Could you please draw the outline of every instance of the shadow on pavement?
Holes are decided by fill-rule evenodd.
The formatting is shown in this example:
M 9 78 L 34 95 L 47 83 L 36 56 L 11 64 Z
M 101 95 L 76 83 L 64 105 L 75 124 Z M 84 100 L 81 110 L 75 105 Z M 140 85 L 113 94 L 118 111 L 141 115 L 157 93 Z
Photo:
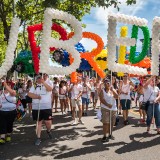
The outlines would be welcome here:
M 157 136 L 154 134 L 143 133 L 141 134 L 134 134 L 130 136 L 130 140 L 132 140 L 132 142 L 125 145 L 115 151 L 116 153 L 121 154 L 134 151 L 139 150 L 140 150 L 152 147 L 160 144 L 160 137 L 157 137 L 151 140 L 147 141 L 144 140 L 147 138 Z

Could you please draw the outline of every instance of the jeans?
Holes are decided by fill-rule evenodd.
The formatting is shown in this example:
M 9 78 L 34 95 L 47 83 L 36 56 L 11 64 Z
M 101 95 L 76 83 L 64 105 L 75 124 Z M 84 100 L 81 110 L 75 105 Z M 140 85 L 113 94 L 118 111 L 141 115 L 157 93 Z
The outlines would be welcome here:
M 160 128 L 160 104 L 156 103 L 157 104 L 151 104 L 148 106 L 147 115 L 147 122 L 146 120 L 147 124 L 147 127 L 150 127 L 152 121 L 153 113 L 153 106 L 154 108 L 154 116 L 157 129 L 158 128 Z

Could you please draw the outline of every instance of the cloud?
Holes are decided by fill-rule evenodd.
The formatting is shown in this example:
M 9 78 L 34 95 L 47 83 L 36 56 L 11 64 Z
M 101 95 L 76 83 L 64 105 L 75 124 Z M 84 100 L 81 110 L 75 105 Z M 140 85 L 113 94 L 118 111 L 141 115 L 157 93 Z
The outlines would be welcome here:
M 137 0 L 136 4 L 135 5 L 127 6 L 125 2 L 127 1 L 125 0 L 121 0 L 121 4 L 119 5 L 120 9 L 119 13 L 121 13 L 132 16 L 136 15 L 137 12 L 143 9 L 148 2 L 146 1 L 148 0 L 142 1 L 144 0 Z M 107 21 L 108 13 L 111 12 L 117 13 L 118 12 L 117 9 L 113 8 L 115 7 L 110 7 L 106 9 L 105 9 L 101 7 L 100 8 L 96 8 L 95 13 L 96 11 L 95 15 L 95 19 L 99 22 L 102 23 L 107 27 Z
M 108 20 L 107 22 L 108 13 L 111 12 L 117 13 L 118 11 L 114 7 L 110 7 L 106 9 L 100 7 L 98 8 L 92 8 L 91 13 L 90 15 L 86 15 L 86 18 L 84 18 L 84 23 L 88 26 L 83 30 L 85 31 L 92 32 L 97 34 L 103 39 L 105 46 L 107 42 L 107 36 Z M 136 4 L 135 5 L 127 6 L 125 2 L 127 1 L 125 0 L 121 0 L 121 4 L 119 5 L 120 9 L 119 13 L 126 14 L 126 15 L 142 17 L 143 19 L 142 12 L 144 15 L 148 14 L 146 8 L 147 10 L 147 5 L 153 0 L 137 0 Z M 83 44 L 86 49 L 90 51 L 91 50 L 96 47 L 96 43 L 91 40 L 86 39 L 82 39 L 81 43 Z M 117 36 L 118 34 L 122 25 L 121 23 L 120 23 L 118 23 L 117 28 Z M 129 27 L 129 30 L 128 35 L 130 35 L 131 29 L 131 27 Z M 149 25 L 150 27 L 152 21 L 150 21 L 151 19 L 149 21 Z M 143 35 L 142 34 L 138 35 L 142 38 L 143 38 Z M 153 3 L 153 2 L 151 3 L 155 6 Z M 157 11 L 159 11 L 158 9 Z

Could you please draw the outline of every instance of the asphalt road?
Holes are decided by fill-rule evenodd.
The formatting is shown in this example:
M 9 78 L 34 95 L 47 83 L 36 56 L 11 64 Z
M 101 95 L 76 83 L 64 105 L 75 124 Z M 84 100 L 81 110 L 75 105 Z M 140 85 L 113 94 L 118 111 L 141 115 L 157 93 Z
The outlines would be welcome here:
M 145 124 L 138 124 L 139 116 L 137 110 L 134 108 L 130 113 L 129 120 L 130 124 L 126 126 L 123 125 L 123 120 L 121 115 L 120 117 L 120 121 L 117 127 L 114 128 L 113 135 L 115 136 L 115 140 L 111 140 L 108 142 L 103 144 L 101 141 L 102 135 L 102 125 L 100 121 L 96 118 L 94 110 L 93 111 L 91 107 L 89 110 L 89 116 L 83 117 L 84 125 L 79 124 L 76 126 L 72 126 L 72 118 L 69 116 L 62 116 L 61 113 L 54 114 L 53 124 L 53 128 L 52 132 L 54 137 L 53 140 L 49 140 L 47 136 L 44 128 L 42 134 L 42 142 L 40 146 L 34 146 L 35 134 L 35 124 L 32 120 L 28 115 L 20 122 L 15 123 L 14 131 L 12 137 L 12 142 L 0 146 L 0 160 L 50 160 L 55 159 L 78 160 L 138 160 L 160 160 L 160 136 L 156 134 L 154 127 L 151 131 L 151 135 L 146 133 L 146 128 Z

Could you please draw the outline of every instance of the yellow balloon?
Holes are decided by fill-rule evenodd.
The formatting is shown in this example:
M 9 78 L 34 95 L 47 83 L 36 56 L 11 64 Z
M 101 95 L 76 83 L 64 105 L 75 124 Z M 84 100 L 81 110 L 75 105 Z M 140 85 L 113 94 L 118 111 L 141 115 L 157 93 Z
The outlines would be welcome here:
M 107 58 L 108 54 L 107 49 L 104 49 L 100 52 L 102 53 L 99 53 L 96 57 L 95 55 L 94 59 L 98 65 L 102 70 L 104 70 L 108 68 Z
M 126 46 L 122 46 L 122 44 L 119 49 L 119 54 L 118 63 L 123 64 L 124 64 L 126 52 Z M 120 36 L 122 37 L 126 37 L 128 33 L 128 29 L 127 26 L 122 26 L 121 29 Z M 118 72 L 118 76 L 123 76 L 124 74 L 122 72 Z

